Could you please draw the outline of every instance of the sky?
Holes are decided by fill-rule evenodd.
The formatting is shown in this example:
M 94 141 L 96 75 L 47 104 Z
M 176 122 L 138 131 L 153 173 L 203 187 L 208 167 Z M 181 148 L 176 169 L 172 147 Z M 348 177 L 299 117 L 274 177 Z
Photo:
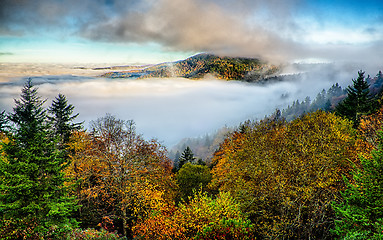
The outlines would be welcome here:
M 208 52 L 223 55 L 258 57 L 275 63 L 290 61 L 317 61 L 322 62 L 345 61 L 362 61 L 378 62 L 383 54 L 383 4 L 381 0 L 371 1 L 341 0 L 158 0 L 0 0 L 0 62 L 91 63 L 155 63 L 178 60 L 200 52 Z

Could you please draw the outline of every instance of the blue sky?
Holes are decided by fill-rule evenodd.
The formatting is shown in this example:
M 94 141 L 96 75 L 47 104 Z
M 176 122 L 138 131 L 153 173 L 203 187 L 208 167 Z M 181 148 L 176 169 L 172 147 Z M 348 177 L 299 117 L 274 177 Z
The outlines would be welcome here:
M 225 55 L 259 57 L 274 62 L 309 60 L 320 61 L 354 61 L 352 60 L 379 62 L 383 52 L 383 3 L 379 1 L 335 1 L 325 0 L 319 1 L 287 0 L 101 0 L 2 0 L 0 8 L 0 62 L 104 63 L 153 63 L 178 60 L 200 52 L 210 52 Z

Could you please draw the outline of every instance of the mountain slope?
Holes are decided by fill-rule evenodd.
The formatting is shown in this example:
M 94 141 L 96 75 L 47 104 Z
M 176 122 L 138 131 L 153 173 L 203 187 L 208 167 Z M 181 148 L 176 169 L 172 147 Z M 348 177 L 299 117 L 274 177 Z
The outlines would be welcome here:
M 151 66 L 141 70 L 117 72 L 112 72 L 104 74 L 103 77 L 120 78 L 138 78 L 161 77 L 181 77 L 195 79 L 203 78 L 207 74 L 212 75 L 219 79 L 232 80 L 239 80 L 252 82 L 259 81 L 278 72 L 279 68 L 276 66 L 265 63 L 259 60 L 260 59 L 247 58 L 222 57 L 210 54 L 199 54 L 180 61 L 167 63 Z

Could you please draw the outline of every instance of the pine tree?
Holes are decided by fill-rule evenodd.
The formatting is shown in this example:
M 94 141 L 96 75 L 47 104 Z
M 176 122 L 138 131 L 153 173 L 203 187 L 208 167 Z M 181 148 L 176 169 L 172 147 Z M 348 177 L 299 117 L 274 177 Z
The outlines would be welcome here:
M 195 159 L 194 155 L 192 151 L 188 145 L 182 153 L 179 159 L 179 164 L 178 168 L 181 169 L 183 165 L 189 162 L 189 163 L 193 163 Z
M 177 152 L 175 154 L 173 163 L 173 167 L 172 172 L 175 173 L 180 169 L 179 165 L 180 157 L 181 155 L 179 151 L 177 149 Z
M 331 88 L 328 89 L 327 94 L 327 98 L 330 99 L 334 97 L 338 97 L 346 93 L 338 83 L 334 83 L 336 84 L 333 84 Z
M 347 89 L 348 96 L 336 107 L 336 113 L 340 115 L 345 117 L 354 122 L 354 127 L 357 127 L 359 124 L 359 120 L 361 116 L 369 113 L 373 108 L 373 100 L 369 93 L 369 86 L 364 76 L 364 72 L 360 71 L 359 70 L 358 75 L 359 75 L 357 79 L 353 79 L 353 86 L 349 86 Z
M 7 114 L 6 116 L 5 110 L 1 112 L 0 115 L 0 132 L 2 132 L 6 131 L 8 122 Z
M 73 121 L 79 114 L 72 115 L 73 113 L 74 107 L 72 104 L 68 104 L 67 100 L 65 96 L 60 93 L 53 102 L 51 106 L 48 111 L 52 115 L 48 117 L 51 123 L 56 136 L 59 136 L 61 140 L 64 144 L 68 142 L 72 131 L 81 129 L 83 123 L 73 123 Z
M 361 158 L 362 169 L 359 169 L 353 173 L 353 181 L 345 179 L 347 188 L 343 193 L 343 202 L 334 205 L 335 211 L 340 218 L 339 220 L 335 221 L 335 228 L 334 232 L 343 239 L 383 239 L 383 156 L 383 132 L 379 133 L 380 142 L 376 150 L 372 152 L 372 158 Z
M 37 89 L 33 87 L 30 78 L 23 87 L 20 100 L 15 100 L 15 107 L 9 117 L 13 127 L 7 136 L 11 141 L 2 142 L 0 158 L 0 218 L 0 235 L 9 237 L 9 239 L 42 239 L 47 236 L 50 229 L 55 226 L 60 230 L 64 230 L 65 226 L 69 226 L 69 215 L 75 208 L 75 201 L 67 196 L 67 190 L 64 186 L 65 179 L 62 171 L 66 164 L 61 156 L 61 152 L 57 150 L 55 140 L 49 131 L 50 127 L 47 123 L 46 111 L 42 106 L 44 102 L 37 94 Z

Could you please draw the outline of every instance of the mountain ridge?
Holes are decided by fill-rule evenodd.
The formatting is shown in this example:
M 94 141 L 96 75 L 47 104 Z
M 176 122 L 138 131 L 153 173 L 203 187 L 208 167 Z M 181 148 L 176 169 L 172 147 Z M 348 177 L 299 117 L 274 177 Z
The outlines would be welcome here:
M 158 78 L 181 77 L 191 79 L 199 79 L 203 78 L 207 75 L 212 75 L 216 78 L 226 80 L 237 80 L 249 82 L 258 82 L 264 79 L 277 74 L 280 70 L 280 67 L 262 61 L 256 58 L 233 57 L 221 56 L 205 53 L 200 54 L 197 54 L 183 60 L 158 64 L 139 69 L 124 71 L 115 71 L 106 73 L 100 76 L 102 77 L 115 78 Z

